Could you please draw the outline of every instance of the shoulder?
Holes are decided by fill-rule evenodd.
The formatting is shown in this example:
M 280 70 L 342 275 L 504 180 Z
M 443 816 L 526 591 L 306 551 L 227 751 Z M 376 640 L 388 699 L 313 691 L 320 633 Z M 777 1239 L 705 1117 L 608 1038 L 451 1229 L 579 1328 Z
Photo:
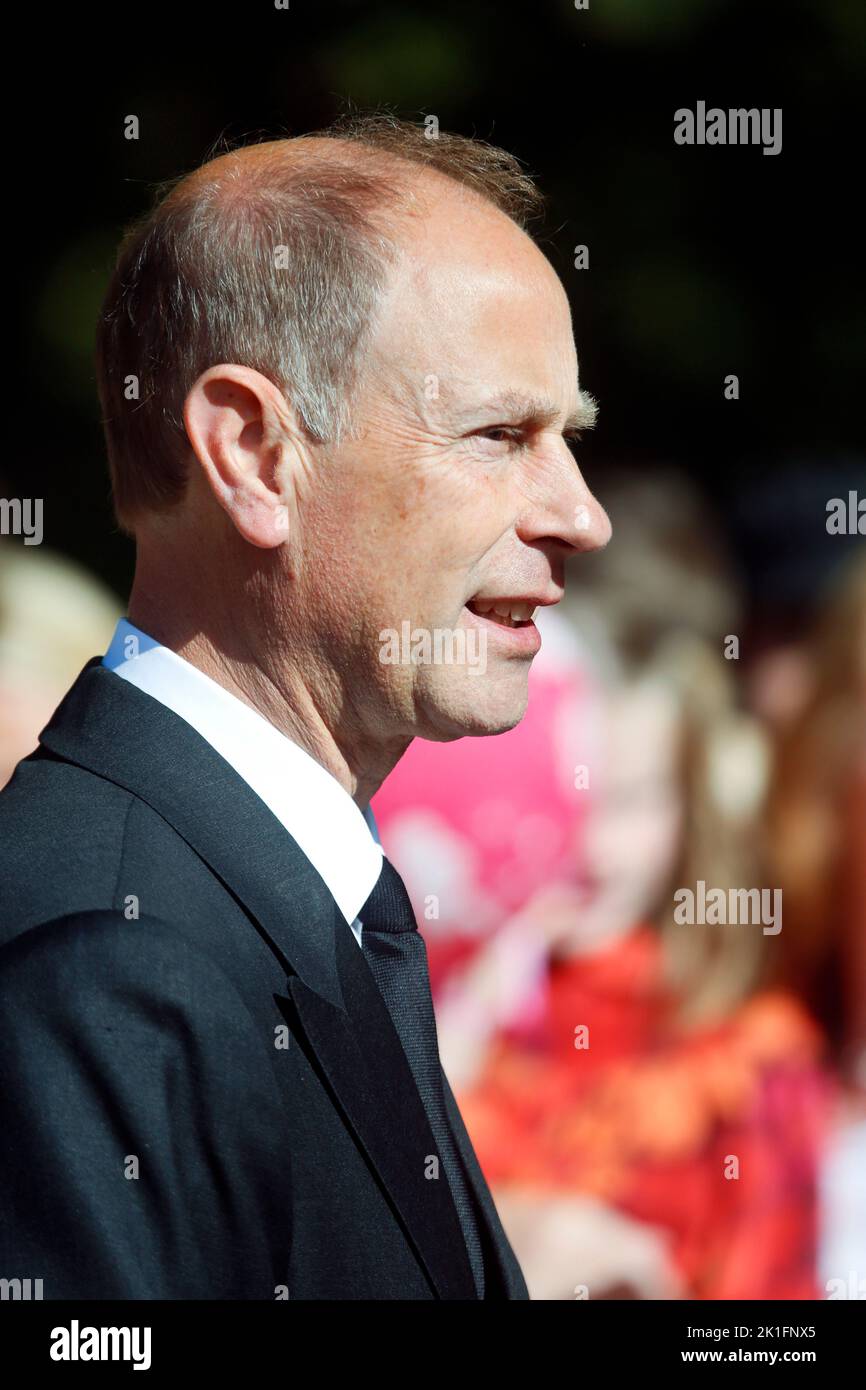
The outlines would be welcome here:
M 118 924 L 124 923 L 123 907 L 135 896 L 157 916 L 173 920 L 175 913 L 203 898 L 203 867 L 178 834 L 140 797 L 91 771 L 38 752 L 19 763 L 9 784 L 0 793 L 0 947 L 8 944 L 40 923 L 80 915 L 82 911 L 119 909 Z
M 184 1018 L 205 1020 L 212 1031 L 221 1015 L 250 1017 L 240 994 L 220 966 L 174 923 L 148 915 L 130 919 L 117 909 L 92 909 L 61 916 L 28 928 L 0 950 L 0 1011 L 5 1018 L 16 1013 L 33 1020 L 35 1009 L 41 1018 L 75 1018 L 79 1026 L 102 1010 L 104 1014 L 146 1017 L 153 1008 L 161 1010 L 159 1025 L 166 1028 Z
M 6 941 L 31 924 L 89 904 L 110 907 L 128 817 L 134 798 L 129 792 L 82 768 L 47 757 L 39 750 L 18 764 L 12 778 L 0 794 L 0 941 Z

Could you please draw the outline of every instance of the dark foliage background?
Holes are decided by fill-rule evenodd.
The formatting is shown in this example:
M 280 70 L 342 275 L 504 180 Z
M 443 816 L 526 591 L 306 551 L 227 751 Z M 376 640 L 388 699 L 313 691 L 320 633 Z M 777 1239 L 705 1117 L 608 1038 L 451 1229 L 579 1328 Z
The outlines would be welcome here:
M 199 163 L 218 141 L 296 133 L 326 124 L 345 102 L 388 106 L 406 118 L 435 114 L 443 127 L 488 138 L 516 153 L 538 177 L 551 202 L 542 240 L 572 294 L 583 382 L 601 401 L 600 423 L 582 457 L 589 480 L 603 498 L 608 463 L 681 464 L 720 504 L 755 590 L 769 596 L 781 572 L 808 594 L 828 552 L 823 499 L 860 482 L 862 323 L 856 304 L 860 278 L 858 89 L 864 77 L 864 8 L 844 0 L 785 4 L 736 0 L 592 0 L 586 12 L 563 0 L 527 6 L 292 1 L 287 11 L 256 3 L 30 13 L 14 61 L 26 78 L 7 132 L 7 181 L 14 238 L 9 289 L 22 300 L 16 355 L 25 372 L 25 405 L 0 468 L 0 492 L 45 497 L 45 543 L 85 561 L 124 595 L 131 575 L 132 548 L 112 526 L 92 362 L 94 319 L 123 225 L 148 205 L 157 183 Z M 673 112 L 700 99 L 722 107 L 783 107 L 783 149 L 776 157 L 756 147 L 678 147 L 673 140 Z M 724 400 L 723 378 L 734 371 L 740 377 L 741 400 Z M 141 140 L 124 140 L 124 116 L 140 116 Z M 590 247 L 590 270 L 573 269 L 573 246 Z

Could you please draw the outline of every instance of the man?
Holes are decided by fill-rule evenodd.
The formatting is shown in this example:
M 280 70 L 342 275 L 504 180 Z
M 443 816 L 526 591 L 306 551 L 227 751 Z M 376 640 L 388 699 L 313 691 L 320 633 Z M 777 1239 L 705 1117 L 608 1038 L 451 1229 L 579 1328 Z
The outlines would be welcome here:
M 118 524 L 136 539 L 137 565 L 128 611 L 106 656 L 89 662 L 0 798 L 3 1082 L 1 1276 L 42 1278 L 44 1297 L 259 1299 L 524 1299 L 528 1296 L 439 1061 L 424 950 L 403 884 L 378 845 L 368 802 L 412 740 L 496 734 L 521 720 L 537 633 L 529 613 L 562 597 L 565 558 L 608 541 L 608 520 L 581 478 L 565 436 L 592 422 L 594 403 L 580 392 L 567 298 L 550 265 L 520 225 L 538 197 L 513 158 L 482 144 L 370 116 L 317 135 L 237 149 L 179 181 L 125 240 L 98 326 L 98 372 Z M 392 658 L 404 622 L 413 634 L 449 633 L 449 656 Z

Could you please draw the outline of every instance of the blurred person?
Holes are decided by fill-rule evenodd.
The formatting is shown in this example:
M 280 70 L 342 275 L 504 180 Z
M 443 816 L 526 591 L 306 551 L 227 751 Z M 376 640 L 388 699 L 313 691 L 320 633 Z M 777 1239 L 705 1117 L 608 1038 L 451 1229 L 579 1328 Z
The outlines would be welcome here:
M 773 977 L 781 984 L 799 993 L 828 1038 L 839 1087 L 833 1127 L 821 1172 L 821 1283 L 827 1297 L 866 1297 L 866 557 L 861 549 L 829 586 L 804 643 L 811 675 L 808 694 L 795 717 L 781 730 L 768 808 L 768 852 L 784 894 L 785 930 L 773 959 Z
M 866 906 L 863 883 L 866 842 L 863 805 L 866 794 L 866 556 L 857 557 L 842 573 L 816 619 L 807 644 L 810 673 L 809 692 L 797 716 L 779 736 L 775 772 L 768 802 L 768 848 L 771 865 L 785 892 L 785 933 L 774 961 L 777 976 L 804 996 L 830 1039 L 840 1072 L 852 1090 L 866 1095 Z
M 121 602 L 94 576 L 70 560 L 40 546 L 26 548 L 0 540 L 0 787 L 5 785 L 18 762 L 36 747 L 39 733 L 92 652 L 107 646 L 121 611 Z
M 837 1106 L 820 1173 L 820 1286 L 825 1297 L 866 1297 L 866 1119 L 862 1100 L 866 1083 L 866 785 L 862 751 L 866 728 L 863 665 L 866 655 L 864 544 L 860 534 L 834 534 L 825 526 L 830 500 L 862 492 L 863 454 L 823 452 L 787 459 L 784 490 L 773 475 L 750 469 L 750 483 L 738 489 L 734 513 L 735 531 L 752 598 L 746 638 L 745 685 L 749 702 L 773 736 L 776 770 L 769 800 L 766 850 L 775 875 L 783 885 L 786 927 L 772 956 L 777 980 L 799 992 L 826 1035 L 839 1085 Z
M 549 946 L 545 1007 L 500 1027 L 473 1085 L 455 1085 L 481 1161 L 503 1213 L 525 1206 L 526 1245 L 515 1244 L 533 1296 L 569 1297 L 572 1285 L 588 1284 L 592 1296 L 611 1295 L 602 1276 L 642 1297 L 667 1297 L 676 1285 L 683 1296 L 706 1298 L 815 1297 L 815 1172 L 827 1120 L 828 1090 L 820 1032 L 790 992 L 760 988 L 762 939 L 756 926 L 678 925 L 672 918 L 672 893 L 698 876 L 718 888 L 756 884 L 748 842 L 753 826 L 748 785 L 734 795 L 732 767 L 752 762 L 753 731 L 734 716 L 702 726 L 693 704 L 706 700 L 700 687 L 703 659 L 678 647 L 608 694 L 583 845 L 586 870 L 584 894 L 534 926 Z M 580 1209 L 573 1211 L 574 1255 L 570 1266 L 562 1233 L 553 1259 L 540 1237 L 549 1202 L 568 1197 L 591 1201 L 641 1225 L 660 1243 L 653 1282 L 644 1263 L 633 1275 L 628 1244 L 618 1247 L 613 1234 L 582 1255 Z M 733 854 L 738 819 L 743 841 L 740 863 Z M 732 1155 L 740 1166 L 738 1177 L 725 1175 Z M 585 1051 L 574 1030 L 588 1029 Z M 450 1011 L 440 1008 L 443 1029 Z
M 174 184 L 125 238 L 98 324 L 97 367 L 118 524 L 136 540 L 136 573 L 128 611 L 104 656 L 91 659 L 0 797 L 2 1032 L 9 1057 L 0 1104 L 0 1176 L 5 1202 L 0 1268 L 39 1271 L 47 1298 L 523 1300 L 528 1293 L 440 1063 L 424 945 L 402 879 L 380 850 L 369 800 L 416 736 L 442 742 L 512 729 L 526 712 L 528 671 L 539 644 L 532 611 L 562 599 L 565 560 L 607 544 L 610 522 L 577 468 L 569 439 L 593 422 L 596 406 L 580 387 L 568 296 L 525 228 L 541 197 L 514 157 L 482 143 L 374 114 L 313 135 L 225 152 Z M 384 640 L 404 627 L 455 637 L 484 663 L 394 655 Z
M 820 453 L 794 455 L 784 459 L 784 487 L 777 469 L 767 467 L 763 457 L 744 460 L 731 508 L 730 528 L 748 601 L 742 635 L 741 673 L 745 700 L 775 737 L 781 737 L 801 715 L 814 687 L 814 631 L 845 570 L 863 543 L 859 536 L 832 534 L 826 526 L 830 498 L 846 498 L 860 486 L 866 473 L 866 456 L 852 452 Z

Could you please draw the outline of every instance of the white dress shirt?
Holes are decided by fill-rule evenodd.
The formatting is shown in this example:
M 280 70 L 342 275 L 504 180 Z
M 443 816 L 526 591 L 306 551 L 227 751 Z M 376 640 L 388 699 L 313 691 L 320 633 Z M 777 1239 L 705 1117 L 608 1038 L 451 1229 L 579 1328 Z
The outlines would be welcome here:
M 361 946 L 362 925 L 358 913 L 380 877 L 383 853 L 371 809 L 362 812 L 342 785 L 309 754 L 256 711 L 183 658 L 122 618 L 101 664 L 168 707 L 189 724 L 229 763 L 279 820 L 323 879 Z

